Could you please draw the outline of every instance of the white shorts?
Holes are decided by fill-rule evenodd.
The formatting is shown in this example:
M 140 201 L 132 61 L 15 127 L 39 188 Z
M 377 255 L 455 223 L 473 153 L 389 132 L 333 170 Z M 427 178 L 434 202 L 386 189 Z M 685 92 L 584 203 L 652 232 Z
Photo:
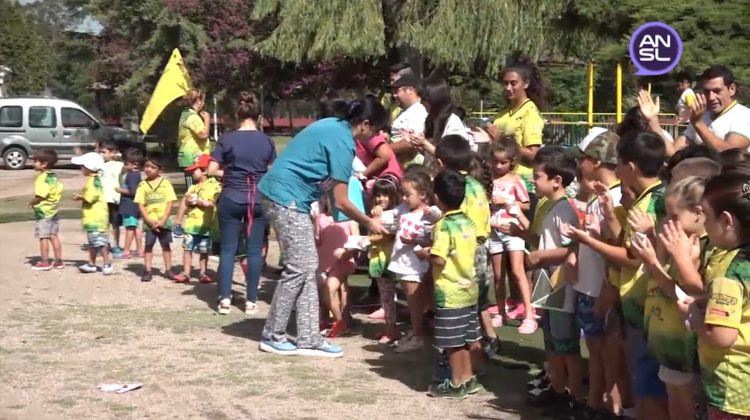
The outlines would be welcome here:
M 396 280 L 399 281 L 411 282 L 420 283 L 422 282 L 420 274 L 402 274 L 394 273 Z
M 525 241 L 523 238 L 507 235 L 496 230 L 497 229 L 492 229 L 492 231 L 489 242 L 489 250 L 490 256 L 508 251 L 523 251 L 525 248 Z
M 696 374 L 692 373 L 683 372 L 671 369 L 666 367 L 662 365 L 659 369 L 658 376 L 665 384 L 680 386 L 688 385 L 696 380 Z

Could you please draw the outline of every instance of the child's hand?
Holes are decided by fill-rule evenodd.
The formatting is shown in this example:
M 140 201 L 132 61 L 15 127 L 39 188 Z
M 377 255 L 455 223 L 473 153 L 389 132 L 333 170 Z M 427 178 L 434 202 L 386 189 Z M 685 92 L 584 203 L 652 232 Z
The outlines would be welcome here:
M 671 220 L 665 224 L 663 232 L 659 234 L 659 238 L 667 251 L 676 259 L 689 257 L 691 263 L 697 263 L 700 257 L 700 246 L 699 239 L 695 234 L 688 237 L 679 222 L 676 223 Z
M 604 214 L 614 214 L 614 203 L 611 196 L 609 189 L 606 185 L 600 182 L 596 182 L 594 186 L 595 190 L 601 209 Z
M 687 321 L 689 317 L 690 309 L 690 305 L 695 299 L 690 296 L 681 300 L 677 300 L 676 304 L 679 312 L 683 320 Z
M 534 251 L 527 254 L 526 255 L 526 263 L 527 267 L 532 269 L 536 268 L 539 264 L 541 260 L 540 259 L 540 255 L 538 251 Z
M 633 251 L 639 259 L 645 263 L 649 264 L 654 265 L 658 264 L 658 260 L 656 256 L 656 253 L 650 241 L 647 237 L 636 235 L 631 242 L 631 247 Z
M 696 299 L 690 303 L 688 310 L 688 321 L 693 331 L 702 332 L 705 328 L 705 314 L 706 310 L 707 298 L 705 297 Z
M 644 212 L 639 209 L 632 209 L 628 214 L 628 222 L 633 231 L 644 234 L 648 234 L 653 232 L 655 223 L 654 218 L 649 214 Z
M 501 233 L 515 237 L 519 237 L 523 235 L 524 231 L 518 224 L 514 223 L 507 223 L 498 226 L 497 228 Z
M 416 256 L 421 260 L 427 260 L 431 257 L 430 256 L 431 247 L 425 247 L 416 251 Z
M 383 212 L 383 208 L 379 205 L 375 205 L 371 210 L 371 215 L 377 217 L 381 216 Z
M 499 196 L 493 196 L 491 202 L 492 200 L 492 204 L 497 206 L 504 207 L 508 204 L 508 202 L 505 197 Z
M 75 193 L 73 197 L 73 200 L 76 201 L 83 201 L 83 195 L 79 193 Z
M 587 231 L 574 226 L 568 223 L 560 223 L 560 233 L 564 236 L 576 242 L 580 242 L 590 235 L 588 235 Z
M 115 191 L 118 193 L 123 194 L 129 194 L 129 191 L 126 189 L 119 187 L 115 187 Z

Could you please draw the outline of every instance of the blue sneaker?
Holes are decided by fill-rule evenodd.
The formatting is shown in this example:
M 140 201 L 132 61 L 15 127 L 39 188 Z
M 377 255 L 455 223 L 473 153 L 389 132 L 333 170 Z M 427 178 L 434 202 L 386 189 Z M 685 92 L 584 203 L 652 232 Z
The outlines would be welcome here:
M 316 348 L 302 348 L 298 349 L 297 354 L 303 356 L 310 356 L 332 358 L 338 358 L 343 357 L 343 350 L 342 348 L 327 341 L 324 341 L 323 344 Z
M 293 344 L 287 341 L 262 340 L 259 345 L 259 349 L 262 351 L 279 355 L 296 355 L 298 351 L 297 347 Z
M 124 256 L 124 251 L 123 249 L 118 247 L 114 247 L 113 249 L 112 247 L 111 253 L 114 258 L 122 258 L 123 254 Z

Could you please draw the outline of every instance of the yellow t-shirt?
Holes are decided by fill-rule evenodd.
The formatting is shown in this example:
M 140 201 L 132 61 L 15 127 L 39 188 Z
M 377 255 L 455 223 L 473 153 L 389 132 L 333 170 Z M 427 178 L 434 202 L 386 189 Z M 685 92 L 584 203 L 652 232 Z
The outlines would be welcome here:
M 185 215 L 184 229 L 185 233 L 198 236 L 207 236 L 210 234 L 215 212 L 215 205 L 221 190 L 221 184 L 214 178 L 208 178 L 204 183 L 192 185 L 187 191 L 185 195 L 189 196 L 196 193 L 198 200 L 208 200 L 213 202 L 214 206 L 210 208 L 193 207 L 189 207 Z
M 653 276 L 649 276 L 647 293 L 644 305 L 644 324 L 649 352 L 662 366 L 685 373 L 691 373 L 695 372 L 697 360 L 697 338 L 695 334 L 685 323 L 674 299 L 667 296 L 660 287 L 657 281 Z M 664 267 L 666 271 L 678 286 L 682 286 L 679 270 L 671 263 Z M 705 255 L 709 252 L 708 237 L 704 235 L 700 240 L 701 256 Z M 704 267 L 699 267 L 699 271 L 703 273 Z
M 732 328 L 738 330 L 737 339 L 730 348 L 718 348 L 713 346 L 700 336 L 698 342 L 698 350 L 703 387 L 709 404 L 725 412 L 750 417 L 750 245 L 727 251 L 723 250 L 714 254 L 709 261 L 706 277 L 708 282 L 706 288 L 708 296 L 705 319 L 705 324 Z
M 441 267 L 433 264 L 433 275 L 435 282 L 435 289 L 434 294 L 436 306 L 442 308 L 461 308 L 476 305 L 478 298 L 478 287 L 475 277 L 475 251 L 477 244 L 475 228 L 471 220 L 459 210 L 453 210 L 446 213 L 433 229 L 433 243 L 431 249 L 431 255 L 445 259 L 445 265 Z
M 142 180 L 137 189 L 134 199 L 135 203 L 144 205 L 146 212 L 145 217 L 155 220 L 159 220 L 164 216 L 168 202 L 173 202 L 177 200 L 173 187 L 169 180 L 163 177 L 160 177 L 151 181 L 147 180 Z M 165 224 L 165 229 L 171 229 L 172 223 L 170 216 Z
M 476 229 L 476 235 L 479 240 L 488 238 L 490 233 L 490 209 L 485 188 L 481 183 L 471 176 L 466 176 L 465 198 L 461 205 L 460 210 L 473 222 Z
M 528 100 L 515 110 L 513 110 L 509 107 L 502 109 L 494 121 L 494 125 L 504 134 L 514 136 L 518 144 L 523 147 L 540 146 L 542 143 L 542 133 L 544 126 L 544 120 L 539 110 L 532 100 Z M 528 190 L 533 192 L 533 187 L 530 183 L 533 171 L 531 167 L 519 162 L 515 169 L 516 173 L 523 178 L 527 185 Z
M 183 112 L 180 119 L 178 136 L 180 143 L 178 154 L 178 165 L 182 168 L 192 165 L 201 154 L 210 154 L 210 143 L 208 139 L 200 139 L 197 134 L 202 132 L 206 127 L 202 118 L 196 111 L 191 108 Z
M 102 183 L 98 174 L 93 174 L 88 176 L 82 191 L 83 200 L 82 203 L 82 221 L 83 229 L 87 232 L 107 232 L 109 221 L 108 205 L 104 198 Z
M 633 268 L 623 266 L 620 270 L 619 288 L 621 299 L 624 319 L 627 324 L 635 328 L 642 329 L 644 320 L 644 305 L 647 289 L 648 275 L 644 273 L 643 267 Z M 638 209 L 654 217 L 656 227 L 665 215 L 664 198 L 665 186 L 658 180 L 643 191 L 633 204 L 633 209 Z M 627 222 L 623 225 L 624 247 L 629 249 L 634 232 Z
M 45 171 L 36 176 L 34 187 L 34 195 L 42 198 L 42 201 L 33 207 L 35 218 L 37 220 L 48 218 L 55 216 L 58 212 L 63 190 L 63 186 L 54 172 Z

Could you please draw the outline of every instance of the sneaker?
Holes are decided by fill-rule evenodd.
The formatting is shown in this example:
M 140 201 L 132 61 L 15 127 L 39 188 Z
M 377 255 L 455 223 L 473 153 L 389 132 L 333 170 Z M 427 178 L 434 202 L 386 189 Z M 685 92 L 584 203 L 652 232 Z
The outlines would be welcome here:
M 338 358 L 342 357 L 344 353 L 342 348 L 327 341 L 324 341 L 323 344 L 316 348 L 299 348 L 296 353 L 301 356 L 310 356 L 332 358 Z
M 399 340 L 399 342 L 395 349 L 395 353 L 405 353 L 420 350 L 424 347 L 424 343 L 421 337 L 416 336 L 412 335 L 408 339 L 404 340 Z
M 118 247 L 114 247 L 116 248 L 112 248 L 111 253 L 114 258 L 122 258 L 122 257 L 124 254 L 124 250 Z
M 374 320 L 384 320 L 385 318 L 385 313 L 383 308 L 379 308 L 379 309 L 373 312 L 368 315 L 368 318 Z
M 38 262 L 32 266 L 32 270 L 37 271 L 48 271 L 52 269 L 53 267 L 52 263 L 39 261 L 40 262 Z
M 478 382 L 477 376 L 472 376 L 469 380 L 464 383 L 465 388 L 467 394 L 475 394 L 479 392 L 484 390 L 483 386 Z
M 331 328 L 327 331 L 326 336 L 328 338 L 335 338 L 340 336 L 347 331 L 346 321 L 340 320 L 334 322 Z
M 538 322 L 534 319 L 524 319 L 521 324 L 518 328 L 518 334 L 532 334 L 537 331 L 538 327 Z
M 463 383 L 457 387 L 453 386 L 450 379 L 445 379 L 442 383 L 438 384 L 434 384 L 430 385 L 428 393 L 431 396 L 436 398 L 459 399 L 463 399 L 468 396 L 465 385 Z
M 500 349 L 500 341 L 498 337 L 493 337 L 491 338 L 483 339 L 482 347 L 484 352 L 488 359 L 490 359 L 498 353 Z
M 105 275 L 111 275 L 113 272 L 114 271 L 111 263 L 109 264 L 107 264 L 103 265 L 102 270 L 102 274 Z
M 395 345 L 393 346 L 398 346 L 403 342 L 405 342 L 411 339 L 414 335 L 412 330 L 408 330 L 406 334 L 403 335 L 400 339 L 393 343 Z
M 174 275 L 173 278 L 174 283 L 187 283 L 189 280 L 189 276 L 184 274 L 176 274 L 178 275 Z
M 246 301 L 244 311 L 245 315 L 254 315 L 258 312 L 257 308 L 257 304 L 253 302 Z
M 280 355 L 296 355 L 299 349 L 293 344 L 286 340 L 282 341 L 262 340 L 259 345 L 259 350 L 265 352 Z
M 228 298 L 224 298 L 220 300 L 218 307 L 218 313 L 224 315 L 228 315 L 231 311 L 231 300 Z
M 176 278 L 178 277 L 170 270 L 165 270 L 164 274 L 163 275 L 165 278 L 174 282 L 177 282 Z
M 58 269 L 63 269 L 65 268 L 65 264 L 62 260 L 58 260 L 53 263 L 53 268 Z
M 96 266 L 89 263 L 86 263 L 78 267 L 78 270 L 82 273 L 94 273 L 98 271 L 98 269 Z
M 527 382 L 527 388 L 529 391 L 538 388 L 547 388 L 549 385 L 549 378 L 545 370 L 542 370 L 538 373 L 537 373 L 531 381 Z
M 525 316 L 525 309 L 523 305 L 519 303 L 514 309 L 507 313 L 507 318 L 513 320 L 523 319 Z
M 152 281 L 153 277 L 152 273 L 149 271 L 145 272 L 144 273 L 141 277 L 141 282 L 148 282 Z

